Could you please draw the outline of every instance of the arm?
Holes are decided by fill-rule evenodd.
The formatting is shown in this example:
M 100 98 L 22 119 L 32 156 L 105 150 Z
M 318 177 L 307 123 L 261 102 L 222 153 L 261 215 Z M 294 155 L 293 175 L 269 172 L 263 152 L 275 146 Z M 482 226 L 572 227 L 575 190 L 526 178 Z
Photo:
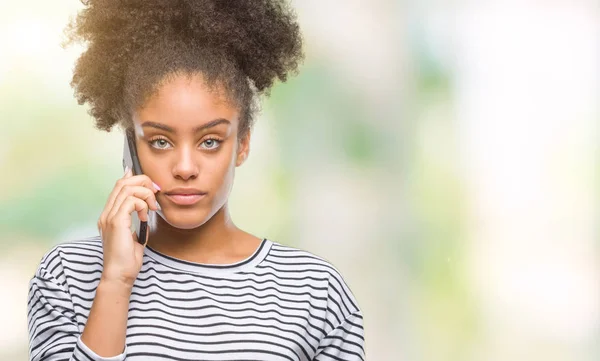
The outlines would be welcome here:
M 59 280 L 47 270 L 56 270 L 59 264 L 50 265 L 60 261 L 60 252 L 54 252 L 56 248 L 44 257 L 36 274 L 30 284 L 28 308 L 28 319 L 30 354 L 30 361 L 70 360 L 75 361 L 120 361 L 125 359 L 125 346 L 129 303 L 132 287 L 142 265 L 144 245 L 138 242 L 135 233 L 131 233 L 132 220 L 130 215 L 136 211 L 140 220 L 148 221 L 148 209 L 158 210 L 155 193 L 159 190 L 146 175 L 133 175 L 131 170 L 126 170 L 125 175 L 118 180 L 97 223 L 102 237 L 103 259 L 103 271 L 83 333 L 79 332 L 79 326 L 76 321 L 74 307 L 64 279 Z
M 126 336 L 129 302 L 132 286 L 118 281 L 110 281 L 106 279 L 101 279 L 88 317 L 87 322 L 81 337 L 81 341 L 97 352 L 98 354 L 106 357 L 115 356 L 124 353 Z
M 75 316 L 73 304 L 64 284 L 40 267 L 30 283 L 28 302 L 29 355 L 31 361 L 52 361 L 59 360 L 82 361 L 121 361 L 125 359 L 124 338 L 114 343 L 114 347 L 119 347 L 120 351 L 110 355 L 115 357 L 103 357 L 93 351 L 83 342 Z M 115 318 L 120 319 L 123 315 L 117 315 L 120 310 L 112 304 L 119 301 L 106 302 L 114 297 L 109 286 L 105 292 L 99 285 L 96 297 L 92 310 L 90 317 L 110 319 L 110 322 L 95 322 L 83 332 L 87 335 L 102 335 L 114 332 L 116 337 L 120 336 L 118 330 L 121 325 Z M 94 349 L 98 350 L 102 349 L 94 343 Z M 127 311 L 125 311 L 124 316 L 126 324 Z M 98 339 L 104 341 L 106 337 Z
M 339 271 L 332 266 L 328 268 L 329 275 L 328 288 L 327 311 L 326 318 L 329 331 L 320 341 L 315 354 L 313 361 L 365 361 L 365 343 L 363 321 L 363 316 L 355 297 Z
M 363 317 L 359 311 L 350 315 L 341 323 L 324 337 L 320 343 L 313 361 L 332 361 L 336 360 L 351 361 L 365 360 L 364 339 Z

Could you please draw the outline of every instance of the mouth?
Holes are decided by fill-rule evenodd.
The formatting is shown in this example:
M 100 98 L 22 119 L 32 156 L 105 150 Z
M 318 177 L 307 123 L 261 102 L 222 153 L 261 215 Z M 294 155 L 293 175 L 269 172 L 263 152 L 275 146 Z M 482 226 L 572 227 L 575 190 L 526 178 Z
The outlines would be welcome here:
M 198 190 L 183 190 L 179 191 L 171 191 L 162 194 L 172 202 L 178 205 L 192 205 L 198 202 L 206 196 L 206 192 L 202 192 Z

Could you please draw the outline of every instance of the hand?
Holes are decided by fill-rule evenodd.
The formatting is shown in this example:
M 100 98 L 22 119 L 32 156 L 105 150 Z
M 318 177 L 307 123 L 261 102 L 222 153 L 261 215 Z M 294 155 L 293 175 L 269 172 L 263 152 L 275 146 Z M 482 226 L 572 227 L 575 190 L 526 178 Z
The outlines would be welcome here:
M 132 220 L 131 213 L 137 211 L 140 221 L 148 221 L 148 209 L 158 210 L 155 194 L 158 190 L 148 176 L 142 174 L 133 176 L 131 170 L 127 170 L 124 176 L 116 182 L 98 222 L 98 226 L 103 244 L 103 266 L 102 280 L 105 281 L 122 283 L 127 286 L 132 286 L 141 268 L 143 255 L 144 245 L 138 243 L 136 234 L 131 232 Z

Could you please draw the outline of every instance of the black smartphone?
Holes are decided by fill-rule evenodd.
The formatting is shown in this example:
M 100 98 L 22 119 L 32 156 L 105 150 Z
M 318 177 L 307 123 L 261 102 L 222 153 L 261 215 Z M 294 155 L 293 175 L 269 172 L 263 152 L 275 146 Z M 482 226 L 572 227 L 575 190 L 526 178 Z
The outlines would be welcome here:
M 126 131 L 125 134 L 123 158 L 123 168 L 129 167 L 132 171 L 134 175 L 142 174 L 142 171 L 138 156 L 134 135 L 132 131 Z M 148 222 L 140 220 L 136 211 L 132 212 L 132 222 L 136 232 L 138 242 L 145 245 L 148 231 Z M 150 218 L 150 210 L 148 216 Z

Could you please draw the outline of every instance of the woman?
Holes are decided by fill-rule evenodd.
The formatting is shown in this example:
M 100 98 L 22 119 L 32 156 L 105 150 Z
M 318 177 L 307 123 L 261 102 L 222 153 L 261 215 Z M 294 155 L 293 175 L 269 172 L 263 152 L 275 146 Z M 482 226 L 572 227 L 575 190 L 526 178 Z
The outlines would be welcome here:
M 69 29 L 70 41 L 86 41 L 88 47 L 76 64 L 72 83 L 80 104 L 87 103 L 99 129 L 109 131 L 116 125 L 133 134 L 143 174 L 133 175 L 130 169 L 117 181 L 97 222 L 101 237 L 60 244 L 46 254 L 30 284 L 28 314 L 31 360 L 365 360 L 362 312 L 344 280 L 332 265 L 313 254 L 257 237 L 236 227 L 229 215 L 227 202 L 236 170 L 248 157 L 256 97 L 267 92 L 276 79 L 285 81 L 289 72 L 294 72 L 302 58 L 301 38 L 295 17 L 286 2 L 271 0 L 234 1 L 214 0 L 89 0 Z M 161 211 L 144 242 L 138 242 L 132 227 L 132 212 L 146 222 L 149 211 Z

